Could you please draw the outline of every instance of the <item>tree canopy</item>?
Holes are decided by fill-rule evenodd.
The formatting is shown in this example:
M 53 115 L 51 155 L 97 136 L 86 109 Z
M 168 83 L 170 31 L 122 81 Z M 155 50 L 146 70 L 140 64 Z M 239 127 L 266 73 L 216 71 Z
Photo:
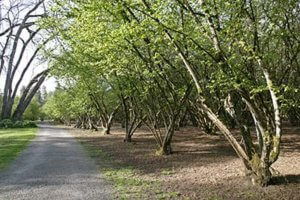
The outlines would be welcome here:
M 186 125 L 195 125 L 201 127 L 205 132 L 212 134 L 217 130 L 224 135 L 244 164 L 254 183 L 266 186 L 271 180 L 271 166 L 278 158 L 280 150 L 282 120 L 288 120 L 293 124 L 299 123 L 299 77 L 300 21 L 299 17 L 300 6 L 297 0 L 281 1 L 253 0 L 249 1 L 193 0 L 195 1 L 173 0 L 136 1 L 132 0 L 112 0 L 65 1 L 59 0 L 52 6 L 50 17 L 43 21 L 43 27 L 57 34 L 58 45 L 56 51 L 48 52 L 47 56 L 51 58 L 52 74 L 62 80 L 64 87 L 57 90 L 45 105 L 45 109 L 51 110 L 52 117 L 68 122 L 75 119 L 77 127 L 96 129 L 100 127 L 108 134 L 113 121 L 122 123 L 125 128 L 125 141 L 130 142 L 135 130 L 142 124 L 148 127 L 156 141 L 159 153 L 168 154 L 172 153 L 171 143 L 175 130 Z M 233 133 L 232 128 L 239 129 L 239 136 Z M 255 130 L 255 134 L 250 130 L 253 126 Z M 242 144 L 237 140 L 242 137 Z

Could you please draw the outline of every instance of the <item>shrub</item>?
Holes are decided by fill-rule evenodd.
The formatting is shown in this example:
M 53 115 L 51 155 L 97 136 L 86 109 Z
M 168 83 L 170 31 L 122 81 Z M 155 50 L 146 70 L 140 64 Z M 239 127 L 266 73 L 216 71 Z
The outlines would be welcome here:
M 15 122 L 14 123 L 13 128 L 22 128 L 23 126 L 23 122 L 21 121 L 17 121 Z
M 14 124 L 10 119 L 5 119 L 1 121 L 0 122 L 0 128 L 12 128 Z
M 37 126 L 37 124 L 35 122 L 31 121 L 24 121 L 23 123 L 23 127 L 26 128 L 36 128 Z
M 37 124 L 35 122 L 31 121 L 17 121 L 13 122 L 13 121 L 9 119 L 5 119 L 1 121 L 0 122 L 0 128 L 36 128 L 37 126 Z

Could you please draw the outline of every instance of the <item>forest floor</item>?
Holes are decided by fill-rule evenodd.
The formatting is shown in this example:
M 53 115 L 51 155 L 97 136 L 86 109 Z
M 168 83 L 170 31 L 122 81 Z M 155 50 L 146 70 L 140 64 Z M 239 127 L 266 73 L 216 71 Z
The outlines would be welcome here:
M 265 188 L 261 188 L 254 186 L 246 180 L 244 176 L 242 163 L 223 136 L 219 135 L 212 136 L 201 133 L 201 131 L 195 128 L 184 128 L 176 133 L 172 144 L 173 154 L 168 156 L 159 156 L 155 155 L 156 147 L 155 141 L 149 131 L 141 129 L 135 133 L 131 144 L 123 142 L 124 132 L 122 128 L 114 128 L 110 135 L 103 135 L 99 132 L 77 130 L 73 132 L 76 137 L 87 146 L 103 152 L 92 156 L 101 160 L 101 156 L 105 155 L 110 158 L 111 163 L 118 169 L 105 174 L 112 177 L 113 182 L 117 182 L 117 198 L 126 199 L 149 199 L 208 199 L 212 200 L 235 199 L 261 199 L 270 200 L 277 199 L 296 200 L 300 199 L 300 128 L 294 127 L 283 129 L 282 146 L 282 151 L 280 157 L 273 167 L 278 173 L 273 180 L 273 184 Z M 120 174 L 125 168 L 130 170 L 125 170 L 125 174 Z M 123 197 L 120 192 L 126 193 Z M 131 184 L 126 183 L 131 181 Z M 138 189 L 139 186 L 143 188 Z

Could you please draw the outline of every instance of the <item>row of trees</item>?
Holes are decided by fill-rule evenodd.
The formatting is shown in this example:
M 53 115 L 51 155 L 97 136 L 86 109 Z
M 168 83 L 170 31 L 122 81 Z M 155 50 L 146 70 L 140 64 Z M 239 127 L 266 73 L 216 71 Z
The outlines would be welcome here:
M 136 129 L 142 124 L 148 127 L 156 141 L 160 154 L 168 154 L 172 152 L 171 143 L 175 130 L 183 126 L 191 124 L 198 126 L 208 133 L 218 130 L 224 135 L 244 164 L 247 174 L 255 184 L 266 186 L 271 180 L 271 166 L 278 158 L 280 152 L 281 130 L 281 120 L 288 120 L 293 123 L 299 123 L 299 93 L 298 89 L 300 68 L 299 63 L 300 35 L 300 6 L 298 0 L 289 0 L 287 4 L 280 1 L 237 0 L 233 1 L 211 0 L 204 1 L 200 0 L 189 1 L 181 0 L 145 0 L 137 1 L 127 0 L 77 1 L 57 1 L 52 10 L 52 17 L 43 25 L 58 35 L 61 50 L 47 54 L 52 60 L 53 74 L 64 80 L 64 87 L 55 93 L 47 106 L 52 110 L 56 110 L 52 117 L 61 119 L 68 123 L 72 120 L 76 120 L 76 127 L 95 129 L 101 125 L 108 134 L 113 120 L 123 123 L 126 133 L 123 141 L 130 142 Z M 238 136 L 232 132 L 233 128 L 240 130 Z

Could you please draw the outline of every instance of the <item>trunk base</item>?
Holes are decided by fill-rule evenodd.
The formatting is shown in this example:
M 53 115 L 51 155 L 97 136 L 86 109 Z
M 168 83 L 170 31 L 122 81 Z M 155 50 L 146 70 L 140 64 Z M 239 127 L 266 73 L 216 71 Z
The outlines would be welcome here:
M 102 133 L 104 135 L 109 135 L 110 134 L 110 130 L 106 128 L 103 128 Z
M 264 187 L 268 186 L 271 182 L 272 175 L 269 168 L 261 168 L 254 172 L 251 170 L 245 169 L 245 175 L 246 175 L 253 185 L 258 186 Z
M 127 135 L 123 141 L 127 143 L 131 143 L 132 141 L 131 137 L 128 136 Z
M 164 147 L 162 147 L 156 151 L 156 155 L 161 156 L 165 155 L 169 155 L 172 154 L 172 150 L 170 145 Z

